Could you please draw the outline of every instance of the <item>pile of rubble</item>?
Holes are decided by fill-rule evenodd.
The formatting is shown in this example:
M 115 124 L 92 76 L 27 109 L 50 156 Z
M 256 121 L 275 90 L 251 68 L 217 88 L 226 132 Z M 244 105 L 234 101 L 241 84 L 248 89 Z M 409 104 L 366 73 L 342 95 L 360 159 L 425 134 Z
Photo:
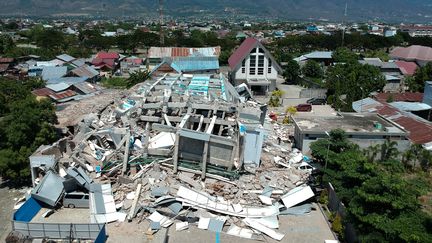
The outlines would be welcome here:
M 262 233 L 280 241 L 284 234 L 277 232 L 279 214 L 304 214 L 310 212 L 312 205 L 294 206 L 315 196 L 312 189 L 306 185 L 310 174 L 297 169 L 293 164 L 298 164 L 303 156 L 297 151 L 291 152 L 287 127 L 275 124 L 266 129 L 266 106 L 241 96 L 222 76 L 165 75 L 146 82 L 137 88 L 136 92 L 120 101 L 107 106 L 99 112 L 87 115 L 79 124 L 69 131 L 71 135 L 50 146 L 43 146 L 30 158 L 34 187 L 32 197 L 53 207 L 60 205 L 64 194 L 80 191 L 89 194 L 90 219 L 92 223 L 107 223 L 117 221 L 134 221 L 138 223 L 148 219 L 151 223 L 147 235 L 153 234 L 163 227 L 169 227 L 175 223 L 176 230 L 184 230 L 191 224 L 197 224 L 198 228 L 219 232 L 226 226 L 230 226 L 226 233 L 250 239 L 258 239 Z

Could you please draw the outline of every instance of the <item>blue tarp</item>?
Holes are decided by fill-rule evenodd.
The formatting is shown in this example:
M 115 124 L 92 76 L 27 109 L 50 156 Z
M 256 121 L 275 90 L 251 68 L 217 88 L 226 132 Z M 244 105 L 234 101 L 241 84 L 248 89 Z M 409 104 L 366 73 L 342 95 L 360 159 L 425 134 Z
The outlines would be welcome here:
M 106 242 L 107 238 L 106 233 L 106 228 L 105 230 L 106 225 L 104 225 L 99 233 L 98 237 L 96 238 L 94 242 L 97 243 L 102 243 Z
M 14 215 L 13 220 L 18 221 L 26 222 L 30 222 L 33 218 L 40 210 L 42 207 L 36 200 L 31 197 L 14 213 Z

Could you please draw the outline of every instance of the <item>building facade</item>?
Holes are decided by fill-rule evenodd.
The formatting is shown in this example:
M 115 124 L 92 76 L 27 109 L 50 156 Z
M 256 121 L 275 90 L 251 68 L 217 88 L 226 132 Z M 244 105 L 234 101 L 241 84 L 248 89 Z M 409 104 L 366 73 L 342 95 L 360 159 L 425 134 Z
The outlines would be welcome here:
M 236 86 L 245 83 L 255 95 L 267 95 L 267 93 L 273 91 L 276 87 L 276 82 L 278 74 L 282 73 L 282 69 L 270 53 L 259 41 L 254 38 L 247 38 L 229 59 L 230 73 L 231 82 Z

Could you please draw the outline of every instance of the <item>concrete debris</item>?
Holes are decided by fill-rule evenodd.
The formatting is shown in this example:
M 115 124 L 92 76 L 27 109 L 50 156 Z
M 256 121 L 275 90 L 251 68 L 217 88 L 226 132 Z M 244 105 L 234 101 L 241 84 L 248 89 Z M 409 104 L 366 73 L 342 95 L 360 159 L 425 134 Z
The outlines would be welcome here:
M 307 184 L 310 177 L 310 172 L 295 169 L 305 159 L 301 152 L 292 148 L 290 136 L 292 128 L 266 121 L 267 106 L 252 100 L 250 90 L 245 86 L 233 87 L 221 75 L 203 76 L 165 75 L 136 86 L 129 94 L 117 99 L 73 124 L 69 124 L 70 129 L 63 139 L 52 145 L 39 148 L 31 158 L 32 177 L 35 184 L 31 196 L 53 207 L 60 207 L 64 193 L 80 192 L 89 195 L 90 221 L 94 223 L 125 222 L 140 223 L 146 219 L 151 222 L 146 234 L 150 236 L 174 224 L 178 232 L 192 227 L 217 232 L 222 232 L 242 238 L 258 240 L 264 234 L 279 241 L 285 236 L 273 229 L 279 228 L 279 216 L 284 215 L 303 215 L 313 210 L 309 204 L 297 206 L 315 195 Z
M 179 222 L 181 223 L 176 223 L 176 231 L 180 231 L 188 229 L 189 225 L 189 223 L 187 222 Z
M 252 228 L 265 234 L 269 236 L 274 239 L 279 241 L 283 239 L 284 235 L 284 234 L 278 232 L 264 225 L 255 219 L 247 218 L 243 220 L 244 223 Z

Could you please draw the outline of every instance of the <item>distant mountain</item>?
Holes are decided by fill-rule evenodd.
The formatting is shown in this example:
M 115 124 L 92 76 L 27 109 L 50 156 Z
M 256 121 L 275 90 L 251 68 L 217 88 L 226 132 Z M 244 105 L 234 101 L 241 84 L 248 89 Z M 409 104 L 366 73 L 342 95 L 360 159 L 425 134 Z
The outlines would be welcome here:
M 426 0 L 245 0 L 164 0 L 164 6 L 166 13 L 172 16 L 208 15 L 237 16 L 244 14 L 262 17 L 276 17 L 295 20 L 320 19 L 339 20 L 343 17 L 346 1 L 348 4 L 348 20 L 365 20 L 376 19 L 389 21 L 410 22 L 432 22 L 432 0 Z M 0 15 L 63 16 L 78 14 L 88 14 L 94 16 L 121 16 L 128 15 L 135 16 L 156 15 L 158 8 L 158 0 L 1 0 L 0 5 Z

